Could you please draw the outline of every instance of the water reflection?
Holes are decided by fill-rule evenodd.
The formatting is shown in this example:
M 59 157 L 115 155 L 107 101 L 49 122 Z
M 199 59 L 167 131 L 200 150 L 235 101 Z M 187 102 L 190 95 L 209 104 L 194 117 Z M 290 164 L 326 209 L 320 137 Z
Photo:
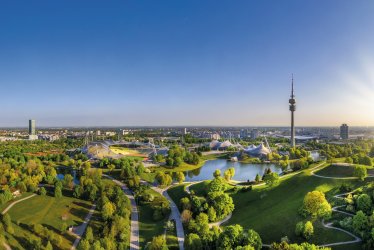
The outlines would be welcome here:
M 240 181 L 254 180 L 257 174 L 262 176 L 267 168 L 269 168 L 274 172 L 278 173 L 278 174 L 282 173 L 282 169 L 278 166 L 274 164 L 251 164 L 247 163 L 233 162 L 222 159 L 215 160 L 206 161 L 204 165 L 200 168 L 193 170 L 185 172 L 186 181 L 194 181 L 209 180 L 213 178 L 213 173 L 216 169 L 220 169 L 222 176 L 225 170 L 232 167 L 235 168 L 235 175 L 233 179 Z

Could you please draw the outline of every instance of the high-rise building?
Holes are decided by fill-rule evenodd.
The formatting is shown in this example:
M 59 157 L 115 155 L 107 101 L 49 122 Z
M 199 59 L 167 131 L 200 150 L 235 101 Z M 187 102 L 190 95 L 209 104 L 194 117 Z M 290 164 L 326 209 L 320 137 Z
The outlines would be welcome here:
M 258 129 L 253 129 L 251 132 L 251 139 L 257 139 L 259 135 L 259 133 Z
M 35 120 L 31 119 L 29 121 L 29 140 L 34 140 L 38 139 L 38 136 L 36 134 L 36 124 Z
M 349 137 L 349 126 L 346 124 L 342 124 L 340 127 L 340 138 L 344 140 L 347 140 Z
M 31 119 L 29 121 L 29 135 L 35 135 L 35 120 Z
M 290 143 L 291 147 L 295 147 L 296 143 L 295 142 L 295 134 L 294 117 L 294 113 L 296 110 L 296 101 L 294 93 L 294 88 L 293 75 L 292 77 L 292 85 L 291 96 L 289 100 L 289 109 L 291 112 L 291 134 Z

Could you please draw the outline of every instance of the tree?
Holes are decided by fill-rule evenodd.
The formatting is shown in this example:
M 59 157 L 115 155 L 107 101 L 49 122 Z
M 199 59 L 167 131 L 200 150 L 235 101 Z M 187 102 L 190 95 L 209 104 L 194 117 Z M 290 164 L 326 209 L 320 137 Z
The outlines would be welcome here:
M 265 175 L 264 180 L 268 186 L 272 187 L 278 184 L 279 182 L 279 175 L 276 173 L 275 172 L 271 172 L 271 173 Z
M 183 210 L 181 214 L 181 218 L 183 223 L 188 223 L 192 218 L 192 212 L 190 210 L 184 209 L 186 210 Z
M 368 219 L 366 215 L 362 211 L 358 211 L 353 217 L 352 221 L 352 225 L 355 232 L 360 234 L 366 230 L 368 226 Z
M 185 178 L 185 176 L 183 172 L 177 172 L 176 174 L 176 178 L 179 183 L 180 183 L 184 182 Z
M 79 185 L 75 185 L 73 195 L 75 198 L 80 198 L 83 192 L 83 190 L 81 186 Z
M 260 182 L 261 180 L 261 178 L 259 174 L 256 174 L 255 181 L 256 182 Z
M 369 214 L 371 212 L 372 202 L 372 201 L 369 195 L 365 194 L 361 194 L 357 199 L 357 206 L 358 210 L 362 210 L 364 213 Z
M 115 165 L 114 164 L 110 164 L 107 166 L 110 172 L 110 173 L 115 169 Z
M 359 178 L 362 182 L 367 176 L 367 171 L 366 167 L 362 166 L 355 166 L 354 172 L 354 176 Z
M 55 186 L 54 194 L 55 198 L 61 198 L 62 196 L 62 192 L 61 187 L 57 186 L 56 188 Z
M 189 198 L 187 197 L 183 197 L 182 199 L 181 197 L 180 204 L 183 210 L 187 209 L 190 210 L 191 208 L 191 203 Z
M 255 231 L 251 229 L 247 231 L 247 236 L 244 242 L 245 245 L 249 245 L 253 247 L 255 250 L 259 250 L 262 249 L 262 241 L 260 235 Z
M 233 177 L 235 174 L 235 170 L 234 168 L 230 168 L 224 171 L 224 177 L 226 181 L 230 181 Z
M 88 240 L 86 239 L 82 239 L 79 244 L 78 246 L 78 250 L 89 250 L 90 248 L 90 244 Z
M 108 202 L 104 204 L 102 208 L 102 216 L 104 220 L 106 220 L 110 219 L 113 215 L 115 211 L 115 207 L 112 202 Z
M 304 226 L 303 230 L 303 234 L 304 238 L 308 240 L 313 235 L 314 231 L 313 225 L 312 222 L 308 221 L 307 221 Z
M 47 193 L 45 188 L 43 187 L 42 186 L 39 190 L 39 194 L 43 196 L 47 195 L 45 194 Z
M 226 190 L 226 183 L 223 178 L 219 176 L 219 177 L 214 178 L 208 185 L 208 193 L 213 192 L 222 192 Z
M 323 193 L 319 191 L 311 191 L 313 192 L 308 192 L 306 196 L 304 198 L 303 207 L 305 211 L 313 217 L 328 218 L 331 216 L 331 212 L 332 212 L 331 206 L 327 201 L 325 197 L 324 193 Z
M 216 216 L 217 218 L 216 213 L 216 212 L 214 208 L 215 207 L 210 206 L 208 209 L 207 213 L 208 215 L 209 221 L 213 222 L 216 221 Z
M 228 194 L 221 192 L 214 192 L 207 195 L 209 195 L 209 199 L 216 212 L 218 220 L 229 214 L 234 210 L 234 204 L 232 198 Z
M 305 222 L 301 221 L 297 223 L 295 229 L 295 234 L 298 236 L 302 236 L 304 229 L 304 223 Z
M 213 174 L 214 178 L 222 177 L 221 176 L 221 171 L 218 169 L 216 169 Z
M 220 249 L 235 249 L 236 246 L 242 241 L 243 237 L 243 228 L 239 225 L 232 225 L 225 227 L 224 231 L 220 234 L 218 239 L 216 243 L 217 248 Z
M 51 241 L 48 241 L 44 249 L 45 250 L 53 250 L 53 247 L 51 243 L 49 242 Z
M 184 245 L 186 250 L 199 250 L 203 248 L 202 242 L 199 236 L 199 235 L 193 233 L 189 233 L 191 234 L 188 234 L 185 240 Z
M 89 243 L 93 243 L 94 239 L 94 237 L 93 232 L 91 227 L 90 226 L 88 227 L 87 228 L 85 236 L 85 239 L 88 240 Z
M 64 187 L 70 189 L 72 189 L 74 184 L 73 181 L 74 179 L 72 175 L 68 174 L 67 173 L 64 177 L 63 184 L 64 182 Z
M 151 250 L 166 250 L 168 249 L 167 245 L 166 240 L 163 235 L 159 235 L 161 236 L 154 236 L 152 240 L 148 246 L 148 249 Z

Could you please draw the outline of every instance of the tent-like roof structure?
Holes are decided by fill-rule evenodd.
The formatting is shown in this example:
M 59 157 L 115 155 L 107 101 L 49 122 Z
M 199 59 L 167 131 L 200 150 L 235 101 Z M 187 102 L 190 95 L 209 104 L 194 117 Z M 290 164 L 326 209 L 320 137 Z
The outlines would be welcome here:
M 270 153 L 270 149 L 268 149 L 262 142 L 260 145 L 256 147 L 257 146 L 251 145 L 243 151 L 252 156 L 260 157 L 261 156 L 265 156 L 269 154 Z

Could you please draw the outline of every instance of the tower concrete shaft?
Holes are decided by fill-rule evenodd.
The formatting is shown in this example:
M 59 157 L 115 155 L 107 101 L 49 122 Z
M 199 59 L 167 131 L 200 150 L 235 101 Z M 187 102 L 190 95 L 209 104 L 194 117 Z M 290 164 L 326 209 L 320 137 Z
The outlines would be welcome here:
M 291 139 L 290 143 L 291 147 L 295 147 L 296 146 L 295 139 L 295 134 L 294 113 L 296 110 L 296 101 L 294 93 L 294 88 L 293 75 L 292 78 L 292 85 L 291 96 L 289 100 L 289 109 L 291 112 Z

